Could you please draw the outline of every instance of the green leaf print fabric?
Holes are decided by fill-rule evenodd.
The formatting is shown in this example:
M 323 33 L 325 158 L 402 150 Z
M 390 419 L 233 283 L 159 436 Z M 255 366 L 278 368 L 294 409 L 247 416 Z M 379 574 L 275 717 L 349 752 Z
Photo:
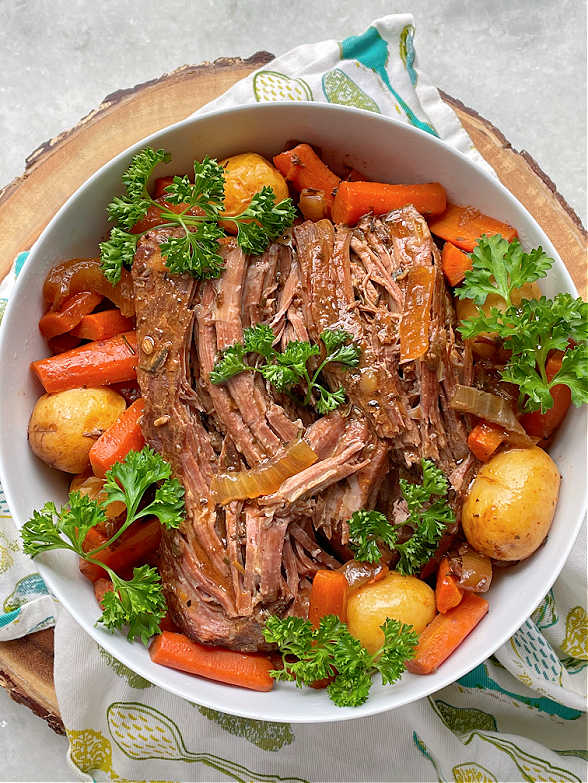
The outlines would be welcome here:
M 0 640 L 19 636 L 50 624 L 57 614 L 55 684 L 70 744 L 72 778 L 87 780 L 178 781 L 448 781 L 485 783 L 515 781 L 584 781 L 587 777 L 585 694 L 587 662 L 585 528 L 556 584 L 521 628 L 495 655 L 455 683 L 425 699 L 383 715 L 332 724 L 283 724 L 245 719 L 182 700 L 151 685 L 99 647 L 49 595 L 33 563 L 20 552 L 17 534 L 2 496 L 0 508 Z M 283 55 L 240 82 L 200 112 L 246 103 L 274 101 L 322 101 L 391 116 L 438 137 L 486 167 L 457 119 L 419 67 L 416 53 L 414 20 L 410 14 L 394 14 L 374 21 L 368 28 L 341 41 L 329 40 L 302 46 Z M 16 274 L 27 260 L 22 253 L 10 277 L 0 286 L 0 312 L 4 307 Z

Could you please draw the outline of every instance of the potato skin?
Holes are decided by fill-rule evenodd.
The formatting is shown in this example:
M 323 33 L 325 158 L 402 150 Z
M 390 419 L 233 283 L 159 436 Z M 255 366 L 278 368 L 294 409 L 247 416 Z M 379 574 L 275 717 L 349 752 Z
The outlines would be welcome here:
M 89 464 L 88 452 L 99 435 L 114 422 L 126 407 L 125 399 L 113 390 L 106 388 L 79 388 L 52 394 L 44 394 L 37 401 L 29 422 L 28 435 L 31 448 L 36 455 L 52 467 L 70 473 L 82 473 Z
M 383 645 L 384 637 L 380 627 L 387 618 L 396 619 L 403 623 L 412 625 L 419 634 L 435 616 L 435 592 L 423 581 L 413 576 L 405 576 L 393 571 L 383 579 L 375 583 L 366 585 L 352 592 L 349 597 L 347 609 L 347 623 L 351 634 L 360 641 L 372 655 Z
M 479 552 L 497 560 L 507 561 L 520 560 L 528 557 L 541 545 L 551 526 L 557 502 L 560 483 L 560 475 L 557 467 L 549 455 L 537 446 L 529 449 L 513 449 L 499 453 L 481 468 L 468 493 L 462 511 L 462 527 L 469 544 Z
M 506 310 L 506 302 L 497 294 L 489 294 L 483 305 L 479 306 L 471 299 L 454 299 L 458 321 L 469 319 L 478 316 L 481 310 L 487 316 L 493 307 L 501 311 Z M 520 288 L 512 289 L 511 298 L 514 305 L 519 305 L 522 299 L 540 299 L 541 291 L 537 282 L 523 284 Z M 489 350 L 488 345 L 483 339 L 473 338 L 472 349 L 476 355 L 486 358 Z M 478 336 L 487 340 L 495 340 L 497 336 L 493 333 L 482 333 Z
M 289 192 L 287 184 L 280 172 L 262 156 L 256 153 L 243 153 L 225 159 L 219 163 L 225 169 L 225 189 L 224 214 L 232 216 L 240 214 L 246 209 L 255 193 L 259 191 L 265 186 L 271 187 L 278 203 L 289 196 Z M 234 228 L 234 224 L 226 223 L 227 229 Z

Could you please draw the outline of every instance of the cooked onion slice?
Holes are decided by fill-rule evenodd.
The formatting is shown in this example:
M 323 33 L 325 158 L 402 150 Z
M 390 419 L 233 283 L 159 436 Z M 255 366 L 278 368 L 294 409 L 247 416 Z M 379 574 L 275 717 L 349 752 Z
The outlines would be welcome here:
M 318 221 L 328 216 L 328 203 L 324 192 L 320 190 L 306 188 L 301 190 L 298 206 L 303 215 L 307 220 Z
M 297 440 L 290 444 L 283 452 L 251 469 L 237 472 L 221 474 L 213 477 L 211 484 L 211 492 L 215 501 L 222 505 L 238 499 L 250 499 L 271 494 L 276 491 L 286 479 L 309 467 L 317 461 L 318 456 L 304 440 Z
M 514 413 L 508 401 L 494 394 L 472 387 L 457 385 L 455 393 L 450 404 L 452 408 L 463 413 L 468 413 L 486 421 L 500 426 L 517 437 L 509 437 L 509 441 L 514 445 L 531 446 L 534 442 L 527 435 Z
M 351 589 L 357 589 L 365 584 L 378 581 L 386 576 L 389 572 L 388 566 L 380 562 L 376 563 L 362 562 L 354 560 L 350 560 L 343 564 L 338 570 L 344 574 Z
M 459 584 L 463 589 L 475 592 L 486 592 L 489 588 L 492 578 L 492 564 L 489 558 L 480 554 L 467 545 L 463 545 L 459 550 L 459 554 L 450 557 L 450 567 L 452 572 L 459 580 Z

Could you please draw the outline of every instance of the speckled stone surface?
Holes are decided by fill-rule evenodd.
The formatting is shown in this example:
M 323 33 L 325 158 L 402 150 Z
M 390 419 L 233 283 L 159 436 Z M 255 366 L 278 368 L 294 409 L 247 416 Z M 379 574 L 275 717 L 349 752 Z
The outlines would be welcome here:
M 428 72 L 434 83 L 476 110 L 500 128 L 515 148 L 529 150 L 585 222 L 586 218 L 586 3 L 576 0 L 412 0 L 403 4 L 377 0 L 297 0 L 293 3 L 276 0 L 129 0 L 35 0 L 0 0 L 0 187 L 22 172 L 25 157 L 40 143 L 70 127 L 112 91 L 156 77 L 179 66 L 227 56 L 248 56 L 261 48 L 277 54 L 301 43 L 359 33 L 376 17 L 395 11 L 412 11 L 417 29 L 415 42 L 422 69 Z M 0 688 L 0 781 L 67 781 L 73 778 L 64 758 L 66 743 L 23 707 L 14 704 Z

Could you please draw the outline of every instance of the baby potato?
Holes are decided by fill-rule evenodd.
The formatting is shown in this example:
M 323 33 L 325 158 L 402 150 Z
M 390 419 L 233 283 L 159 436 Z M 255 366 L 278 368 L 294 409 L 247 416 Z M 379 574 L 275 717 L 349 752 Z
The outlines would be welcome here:
M 506 304 L 503 298 L 496 294 L 489 294 L 482 306 L 477 305 L 472 299 L 455 299 L 456 313 L 459 321 L 475 317 L 482 311 L 485 315 L 489 315 L 492 308 L 496 308 L 501 311 L 506 310 Z M 514 305 L 519 305 L 522 299 L 539 299 L 541 295 L 541 290 L 536 282 L 532 282 L 515 289 L 511 292 L 511 300 Z M 479 340 L 475 338 L 472 344 L 473 352 L 482 358 L 487 358 L 492 350 L 487 341 L 495 339 L 496 335 L 492 333 L 480 333 Z
M 232 216 L 240 214 L 247 208 L 253 196 L 265 186 L 271 187 L 278 203 L 289 196 L 289 191 L 285 180 L 279 171 L 263 157 L 256 153 L 243 153 L 225 159 L 219 163 L 224 168 L 225 176 L 225 189 L 224 214 Z M 226 229 L 235 232 L 234 223 L 226 222 Z
M 78 388 L 56 393 L 42 395 L 37 402 L 30 418 L 28 435 L 31 448 L 38 457 L 54 468 L 70 473 L 82 473 L 89 464 L 89 450 L 95 441 L 119 416 L 126 407 L 125 399 L 113 390 L 106 388 Z
M 549 455 L 539 447 L 524 449 L 513 449 L 499 453 L 482 466 L 469 491 L 462 510 L 462 527 L 469 544 L 480 553 L 497 560 L 512 561 L 527 558 L 537 549 L 546 537 L 552 522 L 559 493 L 560 477 L 557 467 Z
M 396 619 L 403 623 L 412 625 L 419 634 L 435 616 L 435 592 L 423 581 L 413 576 L 404 576 L 397 572 L 390 572 L 385 578 L 375 583 L 366 585 L 350 593 L 347 609 L 347 623 L 350 633 L 361 642 L 368 651 L 373 654 L 381 647 L 384 641 L 384 636 L 380 628 L 387 618 Z

